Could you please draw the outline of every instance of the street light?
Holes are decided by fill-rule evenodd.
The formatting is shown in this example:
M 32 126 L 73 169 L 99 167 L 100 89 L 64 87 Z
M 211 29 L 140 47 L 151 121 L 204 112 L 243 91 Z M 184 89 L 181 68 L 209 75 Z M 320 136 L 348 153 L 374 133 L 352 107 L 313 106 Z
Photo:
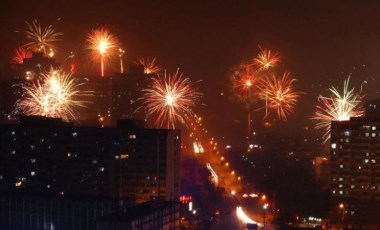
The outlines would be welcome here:
M 267 212 L 269 205 L 269 203 L 264 203 L 262 206 L 263 214 L 262 212 L 263 218 L 263 228 L 264 230 L 268 229 L 266 227 L 266 218 Z
M 342 226 L 344 229 L 344 223 L 345 211 L 345 207 L 344 203 L 340 203 L 339 206 L 340 211 L 341 209 L 342 214 L 341 219 Z

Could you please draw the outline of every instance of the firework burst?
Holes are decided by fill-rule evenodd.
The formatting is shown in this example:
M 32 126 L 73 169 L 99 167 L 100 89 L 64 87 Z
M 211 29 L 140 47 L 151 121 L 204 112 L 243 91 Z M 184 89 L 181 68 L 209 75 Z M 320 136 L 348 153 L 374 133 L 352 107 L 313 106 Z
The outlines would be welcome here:
M 87 47 L 91 52 L 91 56 L 92 60 L 96 62 L 100 62 L 101 68 L 101 76 L 104 77 L 104 72 L 105 66 L 109 60 L 113 57 L 117 56 L 118 52 L 118 48 L 119 46 L 117 37 L 112 34 L 105 28 L 101 28 L 93 30 L 88 34 L 87 39 Z
M 363 96 L 360 96 L 360 94 L 355 93 L 355 88 L 349 89 L 349 78 L 344 81 L 343 87 L 343 91 L 344 92 L 340 93 L 337 88 L 333 87 L 329 88 L 331 95 L 330 97 L 319 96 L 320 105 L 317 105 L 315 114 L 310 118 L 318 123 L 314 126 L 318 129 L 324 129 L 325 133 L 323 137 L 326 142 L 330 137 L 331 121 L 339 121 L 348 120 L 352 117 L 358 117 L 363 115 L 364 111 L 361 105 Z
M 150 60 L 149 56 L 148 58 L 139 58 L 137 62 L 136 63 L 140 65 L 144 66 L 144 73 L 147 74 L 152 74 L 160 72 L 162 70 L 160 66 L 156 64 L 156 57 L 151 60 Z
M 32 23 L 26 22 L 28 29 L 24 32 L 26 33 L 26 37 L 31 41 L 25 45 L 29 50 L 43 52 L 45 56 L 49 56 L 50 57 L 54 56 L 54 55 L 56 48 L 54 44 L 56 41 L 60 40 L 59 37 L 64 34 L 60 32 L 56 32 L 52 25 L 47 26 L 49 27 L 42 28 L 40 24 L 35 20 Z
M 91 92 L 82 92 L 77 89 L 83 84 L 76 82 L 74 78 L 71 77 L 71 74 L 66 74 L 56 70 L 54 70 L 43 76 L 44 77 L 43 81 L 36 81 L 36 82 L 23 85 L 23 98 L 17 103 L 17 107 L 24 115 L 36 115 L 48 117 L 58 117 L 64 120 L 75 120 L 76 116 L 75 109 L 79 107 L 84 107 L 87 102 L 79 99 L 85 96 L 90 96 Z
M 266 104 L 266 108 L 270 111 L 267 115 L 272 111 L 276 113 L 277 117 L 282 120 L 286 120 L 289 115 L 293 112 L 301 93 L 294 90 L 293 84 L 296 80 L 290 77 L 290 73 L 286 72 L 280 77 L 276 77 L 275 75 L 271 75 L 261 80 L 258 85 L 258 95 L 260 99 L 265 100 Z
M 11 64 L 22 64 L 24 61 L 24 59 L 31 58 L 32 56 L 32 54 L 23 47 L 21 45 L 14 50 L 13 55 L 11 59 Z
M 278 65 L 281 60 L 281 58 L 279 54 L 275 53 L 268 49 L 262 49 L 260 46 L 260 52 L 257 57 L 253 59 L 253 63 L 256 65 L 258 69 L 262 70 L 266 70 L 270 68 L 275 67 Z
M 255 94 L 257 93 L 257 83 L 260 77 L 256 71 L 249 67 L 253 66 L 245 63 L 235 67 L 232 71 L 232 74 L 230 75 L 230 79 L 233 96 L 237 101 L 246 104 L 247 107 L 256 102 Z
M 149 88 L 144 90 L 145 93 L 142 99 L 144 100 L 142 106 L 145 110 L 148 117 L 154 115 L 156 118 L 155 124 L 159 127 L 175 128 L 175 123 L 180 122 L 186 124 L 187 122 L 193 115 L 191 108 L 195 106 L 199 100 L 202 94 L 194 88 L 194 83 L 188 78 L 183 77 L 183 74 L 178 74 L 178 72 L 172 75 L 165 75 L 163 78 L 158 76 L 152 79 L 152 86 Z

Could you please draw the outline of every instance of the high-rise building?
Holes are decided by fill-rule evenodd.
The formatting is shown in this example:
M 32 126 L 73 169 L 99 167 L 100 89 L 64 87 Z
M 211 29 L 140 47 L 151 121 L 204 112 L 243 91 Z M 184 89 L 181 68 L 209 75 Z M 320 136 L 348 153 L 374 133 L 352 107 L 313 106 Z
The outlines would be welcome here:
M 342 223 L 357 225 L 365 223 L 378 223 L 380 215 L 380 114 L 376 108 L 380 106 L 379 101 L 368 101 L 366 109 L 366 116 L 362 117 L 353 117 L 346 121 L 333 121 L 331 125 L 330 170 L 330 185 L 332 200 L 331 213 Z
M 85 83 L 81 86 L 81 90 L 89 92 L 92 96 L 87 98 L 88 102 L 86 107 L 79 108 L 78 115 L 78 120 L 86 122 L 91 121 L 102 126 L 116 125 L 118 120 L 136 118 L 142 119 L 145 115 L 141 110 L 137 111 L 141 104 L 141 100 L 143 93 L 143 89 L 147 87 L 150 78 L 144 74 L 142 68 L 141 72 L 135 71 L 103 78 L 95 77 L 80 77 L 81 82 Z
M 20 124 L 6 124 L 0 125 L 0 190 L 26 190 L 36 192 L 49 192 L 55 194 L 86 194 L 90 195 L 125 198 L 131 198 L 140 203 L 153 199 L 178 200 L 180 192 L 180 132 L 176 130 L 152 129 L 144 129 L 142 121 L 120 121 L 117 127 L 81 127 L 66 123 L 58 119 L 35 117 L 22 117 Z

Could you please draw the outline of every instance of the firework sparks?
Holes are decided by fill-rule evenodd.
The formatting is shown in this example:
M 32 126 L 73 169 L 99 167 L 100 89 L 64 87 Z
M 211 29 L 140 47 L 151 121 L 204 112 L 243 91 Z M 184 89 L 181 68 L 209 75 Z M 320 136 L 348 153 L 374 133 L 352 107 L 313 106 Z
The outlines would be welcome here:
M 101 76 L 104 77 L 104 71 L 107 60 L 108 61 L 118 53 L 118 41 L 116 37 L 107 30 L 109 29 L 103 28 L 99 28 L 101 29 L 96 29 L 91 31 L 88 35 L 87 37 L 88 47 L 91 51 L 91 54 L 92 60 L 96 61 L 100 61 L 101 69 Z
M 71 77 L 71 74 L 67 74 L 54 70 L 43 76 L 44 77 L 43 81 L 37 81 L 33 83 L 29 83 L 23 86 L 23 97 L 17 104 L 17 108 L 21 110 L 24 115 L 37 115 L 49 117 L 58 117 L 67 120 L 75 120 L 76 117 L 75 112 L 75 108 L 84 107 L 87 102 L 79 99 L 84 96 L 90 96 L 90 92 L 82 92 L 77 89 L 81 84 L 76 82 L 74 78 Z
M 323 129 L 326 131 L 323 137 L 326 142 L 330 137 L 331 121 L 339 121 L 348 120 L 352 117 L 358 117 L 363 115 L 364 111 L 361 106 L 362 100 L 362 96 L 354 92 L 354 88 L 349 89 L 349 78 L 344 81 L 343 88 L 343 94 L 340 93 L 337 88 L 333 87 L 329 88 L 329 91 L 333 94 L 329 97 L 319 96 L 319 100 L 322 104 L 317 105 L 315 114 L 310 118 L 317 122 L 315 127 L 318 129 Z
M 141 65 L 144 66 L 144 73 L 147 74 L 152 74 L 157 73 L 161 71 L 161 67 L 160 66 L 156 64 L 156 57 L 151 60 L 150 60 L 149 56 L 148 58 L 139 58 L 137 62 L 136 63 Z
M 241 64 L 233 69 L 232 73 L 230 77 L 231 86 L 233 93 L 234 98 L 239 102 L 244 103 L 248 107 L 256 101 L 255 95 L 257 92 L 257 83 L 259 78 L 256 71 L 252 70 L 252 69 L 250 64 Z
M 253 59 L 253 62 L 259 69 L 266 70 L 273 67 L 277 66 L 281 59 L 280 55 L 276 53 L 274 53 L 270 50 L 268 49 L 262 49 L 260 46 L 260 52 L 257 57 Z
M 175 128 L 175 124 L 179 121 L 185 124 L 189 118 L 194 116 L 190 108 L 194 107 L 202 95 L 200 92 L 197 92 L 189 78 L 184 78 L 183 75 L 177 72 L 173 75 L 164 76 L 164 78 L 158 77 L 152 79 L 152 87 L 144 90 L 145 94 L 143 98 L 143 106 L 147 113 L 148 117 L 152 115 L 156 115 L 156 125 L 160 127 Z
M 14 64 L 22 64 L 24 61 L 24 59 L 31 58 L 32 56 L 32 54 L 23 47 L 21 46 L 14 50 L 13 55 L 11 59 L 11 63 Z
M 271 75 L 263 79 L 258 86 L 259 89 L 258 94 L 259 98 L 266 101 L 266 106 L 270 111 L 274 111 L 279 119 L 286 120 L 289 115 L 293 112 L 299 97 L 301 96 L 301 92 L 294 91 L 293 84 L 296 80 L 291 78 L 289 73 L 285 72 L 281 77 L 276 77 L 275 75 Z
M 56 32 L 56 31 L 51 24 L 47 28 L 42 28 L 40 24 L 39 24 L 36 20 L 31 23 L 26 22 L 28 29 L 25 31 L 27 39 L 31 40 L 30 42 L 25 45 L 28 49 L 35 51 L 43 52 L 45 56 L 49 56 L 50 57 L 54 56 L 54 55 L 56 48 L 54 44 L 54 42 L 58 41 L 60 36 L 64 34 L 60 32 Z

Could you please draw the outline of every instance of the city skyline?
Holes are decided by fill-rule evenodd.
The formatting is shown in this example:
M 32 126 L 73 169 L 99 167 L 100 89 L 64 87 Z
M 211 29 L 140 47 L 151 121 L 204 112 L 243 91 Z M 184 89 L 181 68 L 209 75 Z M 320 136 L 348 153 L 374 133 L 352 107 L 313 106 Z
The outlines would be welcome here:
M 156 3 L 115 1 L 111 3 L 95 1 L 90 4 L 77 1 L 33 4 L 23 1 L 3 1 L 1 9 L 5 22 L 0 28 L 4 32 L 1 36 L 5 52 L 1 54 L 0 59 L 3 66 L 8 62 L 15 47 L 25 43 L 25 34 L 26 22 L 36 20 L 43 26 L 53 25 L 56 30 L 63 33 L 56 43 L 57 52 L 55 56 L 59 62 L 63 61 L 73 52 L 78 60 L 78 73 L 95 75 L 100 65 L 90 64 L 86 55 L 85 43 L 87 34 L 93 29 L 105 26 L 118 38 L 126 52 L 122 55 L 126 66 L 144 57 L 157 58 L 156 62 L 164 69 L 173 72 L 178 68 L 194 81 L 202 80 L 201 91 L 205 93 L 202 102 L 207 106 L 197 106 L 197 112 L 206 119 L 203 121 L 215 131 L 228 135 L 246 127 L 246 108 L 230 100 L 231 95 L 228 77 L 229 70 L 242 62 L 251 60 L 260 52 L 259 46 L 269 49 L 280 54 L 282 58 L 281 68 L 288 70 L 296 80 L 295 87 L 305 93 L 299 100 L 293 115 L 289 117 L 289 122 L 295 123 L 299 122 L 311 125 L 309 118 L 313 115 L 320 94 L 325 94 L 328 87 L 340 85 L 350 74 L 352 85 L 358 90 L 362 87 L 368 99 L 377 98 L 376 75 L 380 72 L 376 67 L 376 41 L 379 34 L 369 28 L 376 18 L 376 4 L 347 2 L 343 7 L 337 2 L 304 2 L 300 1 L 279 3 L 239 2 L 212 2 L 206 3 L 194 2 L 185 4 L 164 2 Z M 224 106 L 228 106 L 230 112 L 221 118 L 217 115 L 223 112 Z M 262 115 L 253 116 L 254 124 L 261 123 Z M 113 65 L 113 73 L 118 71 L 118 57 Z M 16 11 L 24 17 L 12 18 Z M 94 16 L 84 12 L 98 12 Z M 29 7 L 18 8 L 18 3 Z M 77 22 L 87 20 L 83 24 Z M 223 123 L 235 124 L 230 126 Z

